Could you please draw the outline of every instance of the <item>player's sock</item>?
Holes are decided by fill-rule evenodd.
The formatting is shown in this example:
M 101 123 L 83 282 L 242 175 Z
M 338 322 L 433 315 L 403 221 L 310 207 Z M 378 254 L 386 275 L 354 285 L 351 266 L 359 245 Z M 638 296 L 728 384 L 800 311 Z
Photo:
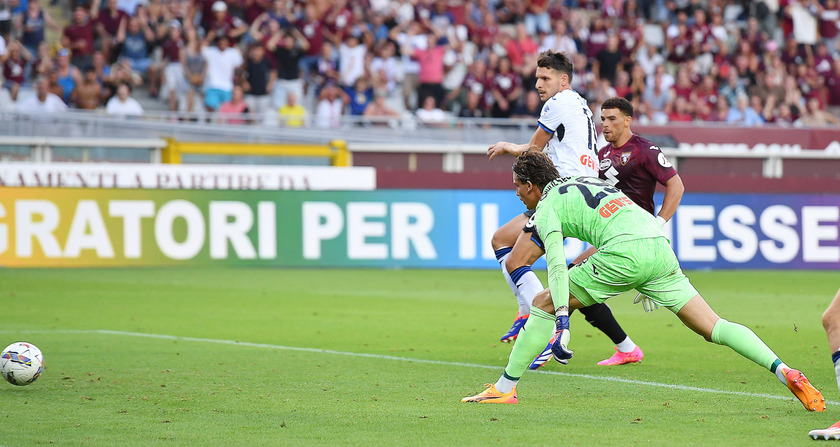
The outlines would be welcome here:
M 524 301 L 520 296 L 519 290 L 515 283 L 511 278 L 506 266 L 506 261 L 512 249 L 511 247 L 504 247 L 494 251 L 496 258 L 500 264 L 503 275 L 507 283 L 517 300 L 519 308 L 518 315 L 527 315 L 530 308 L 530 303 Z
M 508 378 L 506 374 L 503 374 L 498 380 L 495 384 L 496 390 L 504 394 L 510 393 L 517 384 L 519 379 L 514 379 Z
M 759 365 L 763 366 L 775 374 L 783 384 L 788 383 L 784 377 L 784 372 L 788 369 L 786 365 L 780 361 L 777 355 L 750 329 L 742 325 L 725 320 L 721 318 L 717 322 L 712 331 L 711 338 L 714 343 L 727 346 L 748 359 Z
M 521 306 L 527 304 L 526 310 L 530 308 L 536 295 L 540 292 L 544 290 L 542 283 L 532 270 L 530 265 L 525 265 L 517 268 L 510 273 L 510 277 L 516 285 L 518 292 L 518 298 Z
M 555 316 L 533 306 L 530 310 L 530 316 L 527 322 L 520 332 L 510 354 L 503 376 L 515 383 L 528 368 L 536 356 L 544 350 L 554 331 L 555 323 Z M 497 383 L 497 389 L 501 392 L 508 392 L 511 390 L 504 391 L 499 388 Z
M 636 347 L 635 343 L 628 337 L 614 317 L 609 306 L 603 303 L 599 303 L 585 307 L 580 309 L 580 311 L 591 325 L 606 334 L 616 346 L 620 352 L 632 352 Z

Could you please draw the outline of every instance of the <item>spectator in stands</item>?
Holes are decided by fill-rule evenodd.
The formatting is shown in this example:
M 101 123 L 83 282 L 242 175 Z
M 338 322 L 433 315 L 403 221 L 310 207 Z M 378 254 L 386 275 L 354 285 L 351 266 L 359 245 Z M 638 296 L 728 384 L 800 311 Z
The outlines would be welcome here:
M 45 73 L 45 77 L 47 81 L 47 91 L 57 96 L 64 102 L 65 100 L 63 96 L 64 92 L 63 88 L 58 82 L 58 76 L 57 72 L 54 68 Z
M 745 127 L 750 127 L 760 125 L 764 123 L 764 120 L 758 112 L 750 106 L 749 99 L 745 93 L 737 97 L 736 102 L 736 106 L 730 109 L 726 119 L 727 124 L 736 124 Z
M 110 97 L 111 95 L 115 94 L 119 84 L 124 83 L 133 88 L 142 85 L 143 79 L 141 76 L 132 69 L 129 61 L 125 59 L 120 59 L 110 67 L 110 73 L 103 84 L 107 87 L 106 97 Z M 181 82 L 178 87 L 179 94 L 183 87 Z
M 364 78 L 358 78 L 352 88 L 347 93 L 349 97 L 349 111 L 351 116 L 361 116 L 364 112 L 369 104 L 373 102 L 373 90 L 370 86 L 368 80 Z
M 208 68 L 205 82 L 204 101 L 205 106 L 208 111 L 215 111 L 222 103 L 231 100 L 234 84 L 234 72 L 242 65 L 244 61 L 238 48 L 230 46 L 230 39 L 224 34 L 217 38 L 214 45 L 202 47 L 202 54 L 206 59 Z
M 130 96 L 130 86 L 124 83 L 120 83 L 117 88 L 115 95 L 109 99 L 106 105 L 106 112 L 108 115 L 125 116 L 139 116 L 143 115 L 144 111 L 142 107 L 138 101 Z
M 102 85 L 98 82 L 95 69 L 91 66 L 84 69 L 84 74 L 81 81 L 72 92 L 69 103 L 73 106 L 79 109 L 90 110 L 94 110 L 100 108 L 103 104 L 104 99 Z
M 62 98 L 69 100 L 75 87 L 81 80 L 81 74 L 79 69 L 75 65 L 71 65 L 71 61 L 70 52 L 65 48 L 58 50 L 56 57 L 56 71 L 58 76 L 57 81 L 63 90 Z
M 533 89 L 529 89 L 525 95 L 525 100 L 520 104 L 515 107 L 511 116 L 514 118 L 525 118 L 532 119 L 539 118 L 542 109 L 542 105 L 537 91 Z
M 499 59 L 498 68 L 491 81 L 490 90 L 493 97 L 493 104 L 491 112 L 491 116 L 495 118 L 509 118 L 523 91 L 522 84 L 519 75 L 512 71 L 511 62 L 506 56 Z
M 802 125 L 807 126 L 822 126 L 830 124 L 840 124 L 840 119 L 824 110 L 819 100 L 815 97 L 810 97 L 807 102 L 805 113 L 803 113 L 799 120 Z
M 202 54 L 201 47 L 201 43 L 194 28 L 190 28 L 186 34 L 187 40 L 186 44 L 181 50 L 179 56 L 183 79 L 182 83 L 184 92 L 185 110 L 189 113 L 196 112 L 195 107 L 196 103 L 203 103 L 203 89 L 208 67 L 207 62 Z
M 322 89 L 320 93 L 315 116 L 315 125 L 320 128 L 327 128 L 338 129 L 341 125 L 341 117 L 343 116 L 345 107 L 349 102 L 349 96 L 333 82 L 328 82 Z
M 38 46 L 45 41 L 45 32 L 47 27 L 57 32 L 61 30 L 60 26 L 55 22 L 49 12 L 42 8 L 42 4 L 40 0 L 28 0 L 25 11 L 14 16 L 15 28 L 20 37 L 20 41 L 30 54 L 34 55 L 38 53 Z
M 548 35 L 542 39 L 539 49 L 540 52 L 547 50 L 551 50 L 557 52 L 565 53 L 570 57 L 577 53 L 578 49 L 576 43 L 568 33 L 568 25 L 564 19 L 554 21 L 554 32 Z
M 321 53 L 316 62 L 316 70 L 311 87 L 319 97 L 322 89 L 326 84 L 331 82 L 337 84 L 338 82 L 338 62 L 335 56 L 334 47 L 331 42 L 324 42 L 321 48 Z
M 396 50 L 394 42 L 390 40 L 386 40 L 376 45 L 375 55 L 370 64 L 370 72 L 375 76 L 384 78 L 385 84 L 385 92 L 389 97 L 397 93 L 397 85 L 402 68 L 400 62 L 395 56 Z
M 338 45 L 339 71 L 339 85 L 347 91 L 351 90 L 356 81 L 365 74 L 365 66 L 364 61 L 367 50 L 365 46 L 360 43 L 360 35 L 352 34 L 347 36 L 346 42 L 342 42 Z
M 18 110 L 22 112 L 37 114 L 38 113 L 52 113 L 65 111 L 67 108 L 66 104 L 56 95 L 48 91 L 48 83 L 46 79 L 42 78 L 36 81 L 36 94 L 24 99 L 18 103 Z
M 364 110 L 363 115 L 367 120 L 368 123 L 375 124 L 386 124 L 395 123 L 394 118 L 397 118 L 401 115 L 385 103 L 386 96 L 381 93 L 375 93 L 373 101 L 368 104 Z
M 528 35 L 535 36 L 540 33 L 547 34 L 551 32 L 551 19 L 548 11 L 549 7 L 549 0 L 528 0 L 524 2 L 526 6 L 526 12 L 524 18 L 523 24 Z
M 828 91 L 828 111 L 836 116 L 840 116 L 840 58 L 834 60 L 832 72 L 826 77 L 826 87 Z
M 747 91 L 740 78 L 739 78 L 737 70 L 730 70 L 726 79 L 726 83 L 721 86 L 717 94 L 722 98 L 725 98 L 729 104 L 736 104 L 738 96 L 747 96 Z
M 206 34 L 204 40 L 206 45 L 219 40 L 222 36 L 226 36 L 230 42 L 238 42 L 239 38 L 248 31 L 248 24 L 237 17 L 232 15 L 228 12 L 228 5 L 222 0 L 216 0 L 212 4 L 210 17 L 207 19 L 205 28 Z
M 87 10 L 84 6 L 76 6 L 73 13 L 72 22 L 65 27 L 61 41 L 61 46 L 72 51 L 72 65 L 76 67 L 83 67 L 90 64 L 93 51 L 94 37 L 94 27 Z
M 658 51 L 656 47 L 652 44 L 648 44 L 641 48 L 636 54 L 636 63 L 643 71 L 645 76 L 653 76 L 657 67 L 664 65 L 665 59 Z
M 117 0 L 105 0 L 105 8 L 100 10 L 101 0 L 92 0 L 90 16 L 94 24 L 94 30 L 97 43 L 109 63 L 116 59 L 116 51 L 112 51 L 117 39 L 118 34 L 124 33 L 128 23 L 129 15 L 117 8 Z
M 45 75 L 50 71 L 54 71 L 55 67 L 55 61 L 48 42 L 42 41 L 38 48 L 37 53 L 33 55 L 34 59 L 30 65 L 29 80 L 34 80 Z
M 612 85 L 615 81 L 615 77 L 624 56 L 619 49 L 619 38 L 617 34 L 613 33 L 608 36 L 607 44 L 605 48 L 600 51 L 596 54 L 592 69 L 599 79 L 605 79 Z
M 302 33 L 306 40 L 307 49 L 301 58 L 299 64 L 303 78 L 306 83 L 312 83 L 312 77 L 318 70 L 319 59 L 322 55 L 323 47 L 325 43 L 324 28 L 318 8 L 314 2 L 306 2 L 303 8 L 303 17 L 295 22 L 295 26 Z M 319 89 L 326 81 L 322 80 Z
M 285 31 L 279 29 L 275 30 L 275 25 L 270 24 L 269 28 L 273 33 L 265 45 L 268 51 L 272 52 L 276 66 L 277 79 L 273 86 L 272 97 L 274 108 L 280 107 L 285 103 L 288 92 L 294 92 L 298 98 L 303 97 L 304 84 L 300 71 L 300 61 L 308 49 L 308 42 L 298 30 L 294 28 Z
M 119 49 L 119 57 L 129 61 L 133 70 L 145 78 L 148 72 L 148 77 L 154 77 L 158 73 L 149 71 L 152 61 L 150 51 L 155 42 L 155 33 L 145 20 L 138 17 L 132 17 L 128 19 L 128 25 L 124 28 L 120 28 L 116 36 L 116 42 Z M 156 84 L 156 79 L 150 79 L 149 84 Z M 110 3 L 115 0 L 109 0 Z
M 484 118 L 488 116 L 482 104 L 482 100 L 481 95 L 472 90 L 466 90 L 466 102 L 460 109 L 458 113 L 458 118 Z
M 426 96 L 432 96 L 435 100 L 435 104 L 439 104 L 443 102 L 445 96 L 445 92 L 442 84 L 444 77 L 445 70 L 444 59 L 448 46 L 448 42 L 447 38 L 441 35 L 440 31 L 435 29 L 425 34 L 426 38 L 426 47 L 422 48 L 408 45 L 404 46 L 403 51 L 419 63 L 418 81 L 419 85 L 417 93 L 419 103 L 425 103 Z
M 687 99 L 678 95 L 670 106 L 670 111 L 668 115 L 668 122 L 691 122 L 693 118 L 691 107 Z
M 243 88 L 246 94 L 245 99 L 251 114 L 261 117 L 265 115 L 267 112 L 276 110 L 272 104 L 272 98 L 270 94 L 274 88 L 277 78 L 277 72 L 274 67 L 272 61 L 265 57 L 265 48 L 260 44 L 252 44 L 248 52 L 248 57 L 245 63 L 243 73 Z M 293 68 L 298 69 L 297 63 Z
M 471 110 L 464 116 L 487 117 L 486 111 L 489 96 L 491 102 L 492 98 L 490 91 L 490 84 L 492 80 L 489 75 L 484 59 L 476 58 L 470 67 L 460 87 L 448 92 L 445 99 L 445 103 L 457 103 L 460 110 L 467 108 Z M 471 106 L 468 97 L 470 91 L 476 95 L 478 102 Z
M 445 127 L 447 117 L 445 112 L 438 107 L 433 96 L 427 96 L 424 100 L 423 107 L 416 111 L 416 115 L 420 123 L 427 127 Z
M 18 92 L 25 81 L 25 68 L 28 61 L 31 57 L 25 47 L 18 41 L 13 41 L 7 46 L 5 54 L 0 55 L 0 64 L 2 64 L 2 73 L 5 80 L 4 85 L 9 91 L 12 100 L 17 101 Z
M 667 107 L 672 99 L 670 92 L 664 85 L 663 81 L 664 77 L 663 73 L 657 72 L 654 77 L 653 82 L 648 85 L 642 99 L 646 104 L 650 111 L 652 120 L 654 124 L 665 124 L 667 121 Z
M 278 109 L 278 117 L 281 126 L 290 127 L 302 127 L 307 113 L 304 107 L 297 102 L 297 95 L 293 92 L 288 92 L 286 104 Z
M 161 45 L 162 49 L 162 62 L 163 65 L 162 88 L 161 94 L 168 100 L 169 111 L 177 111 L 177 98 L 183 76 L 183 71 L 180 57 L 184 42 L 182 26 L 178 20 L 172 19 L 168 25 L 167 36 Z M 194 32 L 190 26 L 187 33 Z
M 237 84 L 233 88 L 231 99 L 221 104 L 218 109 L 218 121 L 222 123 L 233 124 L 245 124 L 249 121 L 246 118 L 249 111 L 248 106 L 244 99 L 244 92 L 242 86 Z

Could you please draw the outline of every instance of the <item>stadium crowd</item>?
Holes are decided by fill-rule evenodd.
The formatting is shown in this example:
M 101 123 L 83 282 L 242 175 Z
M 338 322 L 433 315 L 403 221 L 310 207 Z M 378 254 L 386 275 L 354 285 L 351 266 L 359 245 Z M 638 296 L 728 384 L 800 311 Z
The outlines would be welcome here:
M 630 99 L 636 111 L 635 121 L 639 124 L 700 121 L 755 126 L 770 123 L 805 126 L 840 123 L 840 10 L 837 0 L 411 0 L 77 0 L 46 8 L 40 0 L 0 0 L 0 56 L 3 78 L 0 107 L 30 110 L 96 109 L 115 114 L 143 114 L 143 107 L 130 95 L 149 95 L 165 111 L 208 112 L 227 123 L 251 123 L 246 117 L 270 117 L 286 126 L 334 127 L 344 116 L 392 122 L 407 114 L 428 125 L 446 125 L 451 117 L 509 118 L 539 116 L 541 105 L 534 88 L 537 53 L 545 49 L 566 52 L 576 64 L 573 86 L 597 113 L 599 102 L 616 95 Z M 69 19 L 51 16 L 47 9 L 65 11 Z M 55 43 L 47 39 L 48 29 L 61 35 Z

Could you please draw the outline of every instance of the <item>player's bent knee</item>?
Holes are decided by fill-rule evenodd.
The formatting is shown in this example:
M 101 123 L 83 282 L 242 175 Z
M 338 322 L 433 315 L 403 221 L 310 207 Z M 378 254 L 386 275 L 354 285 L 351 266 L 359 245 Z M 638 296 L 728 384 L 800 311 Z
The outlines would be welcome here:
M 553 314 L 555 310 L 553 302 L 551 297 L 550 290 L 547 288 L 537 294 L 534 299 L 532 305 L 533 306 L 538 308 L 549 313 Z

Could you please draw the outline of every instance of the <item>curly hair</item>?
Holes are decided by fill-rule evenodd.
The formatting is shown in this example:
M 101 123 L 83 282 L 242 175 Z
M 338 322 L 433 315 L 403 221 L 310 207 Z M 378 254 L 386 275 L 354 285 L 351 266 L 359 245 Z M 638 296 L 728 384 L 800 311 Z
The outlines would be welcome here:
M 520 183 L 525 183 L 530 182 L 543 190 L 547 184 L 559 177 L 559 173 L 550 158 L 541 151 L 531 150 L 527 150 L 521 154 L 515 159 L 512 169 L 517 178 Z
M 622 97 L 613 97 L 604 101 L 601 106 L 601 110 L 608 109 L 617 109 L 626 116 L 632 117 L 634 112 L 632 104 L 626 99 Z

